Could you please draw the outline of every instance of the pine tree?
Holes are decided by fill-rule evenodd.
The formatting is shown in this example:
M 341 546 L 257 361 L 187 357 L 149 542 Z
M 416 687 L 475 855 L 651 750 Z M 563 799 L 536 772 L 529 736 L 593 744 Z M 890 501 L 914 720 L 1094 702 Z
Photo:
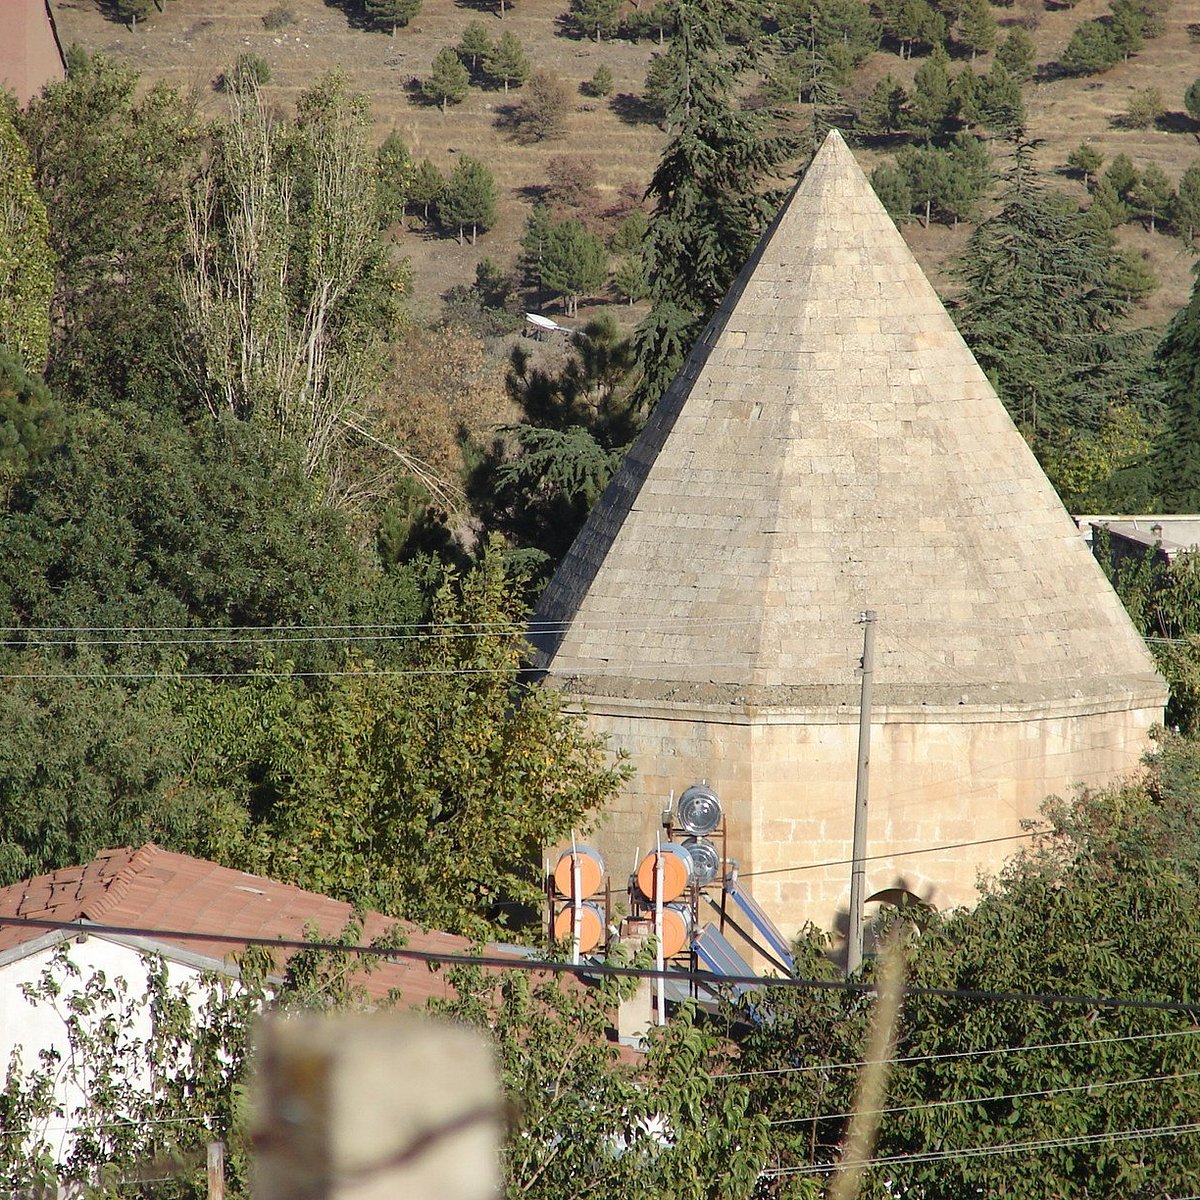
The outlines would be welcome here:
M 770 114 L 743 110 L 735 104 L 734 92 L 743 70 L 753 63 L 750 49 L 728 43 L 726 23 L 733 10 L 726 0 L 681 0 L 676 9 L 677 32 L 663 61 L 668 64 L 662 98 L 673 134 L 647 189 L 656 203 L 646 247 L 652 308 L 635 335 L 635 350 L 641 375 L 636 398 L 645 409 L 654 404 L 677 371 L 703 323 L 719 303 L 749 255 L 777 204 L 777 197 L 761 188 L 793 151 L 792 141 L 776 133 Z
M 1033 173 L 1028 143 L 1016 145 L 1000 211 L 974 230 L 959 270 L 966 289 L 955 313 L 964 337 L 995 384 L 1011 415 L 1026 431 L 1035 448 L 1071 430 L 1096 429 L 1106 408 L 1141 397 L 1139 337 L 1120 328 L 1130 303 L 1113 284 L 1114 257 L 1107 236 L 1097 232 L 1066 197 L 1045 189 Z
M 913 211 L 913 195 L 907 179 L 903 173 L 893 165 L 881 164 L 872 171 L 870 181 L 879 199 L 884 205 L 892 219 L 898 223 L 910 219 Z
M 958 41 L 970 51 L 973 62 L 977 54 L 990 52 L 997 44 L 997 24 L 987 0 L 964 0 L 958 19 Z
M 445 190 L 445 179 L 432 161 L 426 157 L 416 168 L 409 189 L 409 203 L 421 209 L 422 219 L 428 222 L 432 212 L 436 215 L 438 206 Z
M 1031 79 L 1035 73 L 1036 61 L 1036 50 L 1033 40 L 1027 32 L 1019 26 L 1014 26 L 1009 32 L 998 48 L 996 54 L 997 59 L 1013 77 L 1023 83 Z
M 927 139 L 936 139 L 946 134 L 957 108 L 952 94 L 949 72 L 949 55 L 939 45 L 918 69 L 914 76 L 913 91 L 909 107 L 910 123 L 913 132 Z
M 1156 164 L 1150 164 L 1142 171 L 1140 179 L 1131 194 L 1131 200 L 1139 214 L 1147 219 L 1149 231 L 1155 233 L 1157 220 L 1170 210 L 1175 197 L 1174 190 L 1168 177 Z
M 495 45 L 485 53 L 483 60 L 484 71 L 491 78 L 502 83 L 506 95 L 512 85 L 520 86 L 530 78 L 531 64 L 521 42 L 513 32 L 506 30 Z
M 902 83 L 889 73 L 876 84 L 863 103 L 858 117 L 858 127 L 869 136 L 888 136 L 907 128 L 910 98 Z
M 484 164 L 468 156 L 462 156 L 446 181 L 438 209 L 439 221 L 450 228 L 457 227 L 459 243 L 463 242 L 464 230 L 470 226 L 472 246 L 476 243 L 477 234 L 480 229 L 486 230 L 494 223 L 496 214 L 496 191 L 494 177 Z
M 376 156 L 378 170 L 377 181 L 377 193 L 381 223 L 388 225 L 400 220 L 409 201 L 416 168 L 407 147 L 397 131 L 392 130 L 378 150 Z
M 1165 386 L 1164 400 L 1167 411 L 1165 430 L 1153 457 L 1164 507 L 1171 512 L 1200 512 L 1200 283 L 1199 279 L 1193 287 L 1188 303 L 1173 318 L 1155 353 L 1156 366 Z
M 981 79 L 976 100 L 976 120 L 986 129 L 1002 136 L 1014 136 L 1025 126 L 1026 114 L 1020 84 L 1000 62 L 993 62 L 992 69 Z
M 572 317 L 577 315 L 579 297 L 594 291 L 603 286 L 607 273 L 607 253 L 601 240 L 587 231 L 579 221 L 570 218 L 551 225 L 545 239 L 540 273 L 543 287 L 561 296 L 566 314 Z
M 571 0 L 571 11 L 577 26 L 587 36 L 594 36 L 598 44 L 605 35 L 612 36 L 617 30 L 621 0 Z
M 1189 86 L 1184 95 L 1184 103 L 1186 110 L 1193 120 L 1200 123 L 1200 78 L 1196 78 Z
M 1171 217 L 1172 223 L 1186 242 L 1191 243 L 1200 227 L 1200 166 L 1193 164 L 1186 169 L 1180 178 Z
M 1070 152 L 1066 164 L 1081 175 L 1086 188 L 1090 191 L 1092 183 L 1103 161 L 1101 153 L 1088 143 L 1084 142 Z
M 420 11 L 422 0 L 362 0 L 364 13 L 369 24 L 378 27 L 390 27 L 393 37 L 398 26 L 407 25 Z
M 1108 27 L 1096 21 L 1087 21 L 1077 27 L 1060 59 L 1062 66 L 1069 72 L 1076 75 L 1085 75 L 1101 73 L 1115 66 L 1121 57 L 1121 50 Z
M 450 103 L 459 104 L 467 95 L 469 84 L 469 74 L 452 47 L 443 47 L 435 56 L 431 76 L 420 84 L 422 93 L 429 102 L 439 104 L 445 114 Z
M 456 49 L 461 59 L 470 61 L 470 69 L 472 73 L 477 72 L 481 61 L 491 52 L 493 44 L 485 26 L 478 20 L 467 23 Z

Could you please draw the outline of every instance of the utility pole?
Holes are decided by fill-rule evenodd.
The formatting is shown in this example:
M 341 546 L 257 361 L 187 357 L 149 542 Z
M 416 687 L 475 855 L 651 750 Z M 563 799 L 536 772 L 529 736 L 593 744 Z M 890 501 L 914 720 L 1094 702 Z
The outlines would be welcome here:
M 876 613 L 871 609 L 860 613 L 858 621 L 865 628 L 861 671 L 861 690 L 855 803 L 853 829 L 852 863 L 847 946 L 847 975 L 853 975 L 860 969 L 863 955 L 863 914 L 865 898 L 865 868 L 868 804 L 868 776 L 870 753 L 870 730 Z

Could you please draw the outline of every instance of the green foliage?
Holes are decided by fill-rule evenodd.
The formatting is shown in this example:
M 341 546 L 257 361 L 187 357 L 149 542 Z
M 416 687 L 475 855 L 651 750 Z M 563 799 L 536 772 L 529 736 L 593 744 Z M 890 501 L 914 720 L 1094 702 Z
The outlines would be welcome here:
M 885 34 L 899 45 L 902 58 L 911 57 L 915 46 L 931 47 L 945 42 L 946 28 L 944 16 L 927 0 L 884 0 L 879 7 Z
M 533 72 L 519 102 L 511 116 L 511 125 L 518 141 L 528 144 L 559 139 L 566 135 L 567 117 L 571 103 L 570 92 L 561 77 L 549 71 L 538 70 Z
M 552 225 L 548 231 L 543 249 L 540 274 L 541 285 L 546 289 L 561 296 L 568 316 L 576 315 L 579 297 L 597 291 L 603 284 L 607 275 L 607 253 L 602 240 L 587 230 L 577 219 L 569 218 Z
M 672 135 L 647 189 L 656 204 L 645 251 L 651 284 L 651 310 L 637 330 L 635 345 L 641 378 L 638 387 L 639 402 L 647 409 L 655 403 L 679 369 L 701 326 L 722 299 L 775 210 L 779 195 L 763 188 L 796 148 L 792 140 L 778 131 L 769 113 L 748 111 L 737 106 L 735 96 L 739 78 L 753 63 L 753 51 L 727 43 L 727 22 L 735 11 L 718 0 L 685 0 L 677 6 L 678 31 L 662 61 L 669 64 L 662 97 Z
M 46 209 L 34 185 L 29 156 L 8 112 L 0 108 L 0 349 L 6 348 L 31 368 L 40 372 L 46 362 L 50 345 L 50 306 L 54 285 L 54 258 L 49 245 L 49 225 Z
M 907 1110 L 884 1116 L 877 1153 L 887 1158 L 890 1187 L 934 1200 L 1010 1193 L 1037 1200 L 1066 1197 L 1125 1197 L 1161 1187 L 1171 1192 L 1188 1187 L 1200 1165 L 1200 1149 L 1192 1138 L 1175 1139 L 1171 1154 L 1147 1154 L 1144 1142 L 1111 1137 L 1116 1130 L 1169 1128 L 1196 1103 L 1200 1045 L 1194 1037 L 1162 1036 L 1186 1030 L 1191 1022 L 1173 1013 L 915 996 L 906 1002 L 900 1053 L 916 1061 L 899 1063 L 893 1071 L 888 1105 Z M 1193 747 L 1186 748 L 1169 773 L 1160 761 L 1146 786 L 1079 796 L 1073 804 L 1051 803 L 1044 813 L 1053 830 L 987 888 L 978 906 L 929 921 L 914 948 L 912 981 L 915 986 L 1191 1000 L 1200 949 L 1193 919 L 1199 899 L 1195 852 L 1188 839 L 1172 844 L 1193 814 L 1197 796 Z M 1039 1145 L 1035 1153 L 1009 1155 L 952 1155 L 954 1148 L 1001 1143 Z M 932 1097 L 1004 1096 L 972 1106 L 928 1104 Z M 1036 1049 L 981 1059 L 978 1048 L 1040 1047 Z M 1172 777 L 1187 762 L 1186 789 L 1180 794 Z M 923 1162 L 919 1156 L 933 1146 L 948 1152 Z M 1153 1085 L 1125 1085 L 1132 1079 L 1155 1079 Z M 1070 1141 L 1093 1136 L 1095 1145 Z
M 613 273 L 613 284 L 619 295 L 625 298 L 631 306 L 636 302 L 648 298 L 650 282 L 645 260 L 641 253 L 635 251 L 622 257 Z
M 614 83 L 614 79 L 611 69 L 605 64 L 600 64 L 596 69 L 592 77 L 586 84 L 587 94 L 597 98 L 605 98 L 612 94 Z
M 1060 59 L 1062 66 L 1069 72 L 1076 75 L 1087 75 L 1101 73 L 1114 67 L 1122 56 L 1122 51 L 1109 27 L 1097 21 L 1087 21 L 1076 28 Z
M 561 559 L 639 428 L 631 403 L 630 386 L 633 363 L 631 344 L 610 316 L 590 320 L 571 340 L 572 355 L 557 375 L 531 366 L 528 354 L 518 346 L 513 352 L 505 384 L 511 399 L 524 415 L 523 423 L 506 428 L 477 473 L 473 485 L 489 527 L 501 530 L 517 548 L 538 550 L 551 566 Z
M 1005 68 L 1012 77 L 1023 83 L 1029 81 L 1035 73 L 1036 61 L 1036 46 L 1027 31 L 1016 25 L 1011 28 L 997 49 L 996 58 Z
M 1162 502 L 1168 512 L 1200 512 L 1200 282 L 1193 286 L 1188 303 L 1174 316 L 1156 350 L 1155 356 L 1158 372 L 1164 383 L 1167 420 L 1162 441 L 1155 454 L 1156 474 Z
M 1124 122 L 1129 128 L 1144 129 L 1156 123 L 1165 111 L 1165 104 L 1160 90 L 1153 87 L 1138 90 L 1130 97 L 1124 117 Z
M 841 90 L 850 80 L 854 68 L 879 46 L 880 28 L 867 6 L 856 0 L 803 0 L 799 3 L 785 5 L 777 15 L 779 26 L 777 39 L 784 53 L 775 63 L 768 78 L 768 97 L 777 101 L 828 104 L 839 102 Z
M 445 114 L 449 104 L 459 104 L 466 97 L 469 87 L 469 74 L 452 47 L 443 47 L 434 58 L 431 76 L 421 82 L 422 95 L 431 103 L 439 105 Z
M 510 86 L 522 86 L 530 77 L 532 68 L 529 58 L 520 40 L 511 31 L 506 30 L 501 36 L 497 43 L 484 53 L 483 62 L 484 72 L 492 79 L 503 85 L 504 91 L 508 92 Z
M 426 157 L 416 168 L 409 190 L 409 202 L 414 207 L 420 207 L 423 220 L 430 221 L 431 214 L 436 215 L 438 206 L 445 190 L 446 180 L 433 162 Z
M 941 138 L 946 135 L 958 114 L 958 106 L 952 93 L 948 56 L 943 48 L 937 47 L 915 72 L 911 100 L 907 107 L 908 123 L 913 132 L 928 140 Z
M 1128 200 L 1139 181 L 1140 175 L 1129 156 L 1123 153 L 1118 153 L 1113 159 L 1105 173 L 1104 179 L 1114 190 L 1122 200 Z
M 1184 104 L 1187 111 L 1194 121 L 1200 122 L 1200 78 L 1196 78 L 1189 86 L 1184 95 Z
M 118 19 L 135 29 L 138 20 L 143 20 L 155 10 L 153 0 L 113 0 L 113 9 Z
M 40 465 L 59 444 L 62 432 L 62 411 L 39 378 L 28 372 L 19 360 L 0 346 L 0 512 L 5 507 L 12 488 L 27 473 Z
M 889 73 L 876 83 L 862 104 L 856 126 L 866 136 L 889 136 L 907 127 L 908 121 L 909 94 L 900 81 Z
M 911 218 L 914 210 L 913 194 L 905 174 L 894 166 L 884 163 L 874 168 L 870 178 L 871 183 L 878 197 L 894 221 L 899 223 Z
M 253 683 L 242 689 L 198 688 L 190 707 L 197 746 L 204 750 L 198 779 L 231 790 L 248 810 L 259 815 L 230 855 L 249 869 L 439 928 L 486 935 L 529 919 L 539 909 L 542 847 L 585 827 L 624 777 L 624 768 L 607 763 L 602 744 L 587 733 L 581 719 L 562 714 L 556 692 L 521 688 L 521 668 L 527 648 L 519 632 L 526 614 L 502 565 L 502 547 L 493 541 L 478 566 L 460 579 L 450 569 L 441 569 L 426 635 L 416 643 L 405 674 L 377 674 L 366 661 L 316 694 L 305 691 L 300 680 Z M 229 764 L 251 764 L 229 779 Z
M 1170 216 L 1172 224 L 1186 242 L 1190 243 L 1194 238 L 1196 230 L 1200 227 L 1200 167 L 1193 163 L 1181 174 Z
M 1130 306 L 1114 286 L 1112 248 L 1064 196 L 1045 190 L 1031 173 L 1027 147 L 1018 145 L 999 212 L 976 227 L 959 270 L 966 287 L 956 315 L 964 337 L 1035 448 L 1066 430 L 1095 429 L 1108 407 L 1146 400 L 1140 376 L 1140 343 L 1137 335 L 1123 330 L 1122 319 Z
M 232 68 L 222 74 L 219 82 L 220 90 L 234 94 L 252 91 L 270 82 L 271 74 L 269 63 L 258 53 L 247 52 L 239 55 Z
M 383 28 L 389 28 L 394 36 L 397 27 L 406 25 L 420 12 L 422 0 L 362 0 L 363 14 L 370 25 Z
M 274 4 L 261 18 L 263 27 L 269 31 L 275 31 L 297 22 L 294 10 L 288 2 Z
M 570 11 L 577 27 L 584 36 L 594 36 L 598 44 L 606 35 L 611 37 L 617 31 L 621 0 L 571 0 Z
M 1084 142 L 1070 152 L 1067 161 L 1067 165 L 1082 176 L 1085 185 L 1090 190 L 1092 182 L 1103 163 L 1103 157 L 1100 152 L 1088 143 Z
M 1150 232 L 1155 232 L 1157 220 L 1171 211 L 1175 196 L 1174 190 L 1168 177 L 1157 164 L 1151 163 L 1145 167 L 1137 184 L 1132 190 L 1130 198 L 1138 213 L 1146 219 Z
M 411 199 L 413 183 L 417 168 L 407 147 L 397 131 L 393 129 L 376 152 L 376 191 L 379 220 L 385 226 L 401 220 Z
M 29 149 L 34 181 L 49 214 L 49 245 L 59 267 L 54 299 L 56 335 L 47 376 L 55 393 L 109 406 L 131 401 L 156 410 L 182 404 L 176 330 L 179 308 L 176 281 L 184 249 L 185 208 L 183 190 L 185 171 L 197 148 L 197 123 L 193 104 L 173 89 L 158 84 L 138 95 L 136 74 L 102 57 L 75 53 L 68 80 L 50 85 L 18 115 L 17 126 Z
M 454 169 L 447 179 L 438 203 L 438 218 L 442 224 L 451 228 L 457 227 L 460 243 L 467 227 L 471 230 L 471 245 L 475 244 L 478 231 L 490 228 L 496 218 L 496 191 L 494 177 L 483 163 L 464 155 L 458 159 Z
M 649 220 L 643 209 L 636 208 L 620 223 L 610 242 L 610 249 L 616 254 L 628 254 L 640 251 L 649 228 Z
M 961 133 L 948 150 L 932 147 L 903 147 L 896 157 L 896 170 L 903 180 L 903 189 L 897 189 L 884 170 L 879 177 L 880 184 L 889 191 L 892 204 L 907 194 L 912 210 L 920 211 L 924 223 L 927 227 L 934 212 L 955 223 L 972 213 L 991 181 L 991 157 L 982 141 Z
M 480 63 L 492 50 L 493 44 L 485 25 L 476 19 L 466 24 L 456 50 L 460 58 L 470 62 L 470 69 L 473 74 L 479 69 Z
M 1019 81 L 1010 75 L 1002 63 L 996 61 L 985 76 L 980 79 L 975 97 L 974 114 L 975 120 L 986 129 L 1000 136 L 1015 137 L 1023 130 L 1026 119 L 1025 109 Z
M 987 53 L 995 49 L 998 38 L 997 24 L 987 0 L 964 0 L 959 10 L 957 22 L 957 41 L 971 53 L 973 60 L 977 54 Z

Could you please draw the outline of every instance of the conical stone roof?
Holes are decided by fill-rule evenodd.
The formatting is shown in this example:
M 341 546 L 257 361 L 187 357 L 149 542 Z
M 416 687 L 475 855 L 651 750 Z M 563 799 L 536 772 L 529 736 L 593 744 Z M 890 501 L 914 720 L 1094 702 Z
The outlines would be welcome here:
M 790 196 L 617 473 L 543 595 L 533 628 L 540 664 L 556 684 L 575 694 L 649 701 L 784 707 L 858 703 L 859 610 L 877 611 L 876 703 L 905 705 L 1071 703 L 1138 698 L 1161 706 L 1165 690 L 1143 643 L 1033 456 L 839 134 L 834 131 Z

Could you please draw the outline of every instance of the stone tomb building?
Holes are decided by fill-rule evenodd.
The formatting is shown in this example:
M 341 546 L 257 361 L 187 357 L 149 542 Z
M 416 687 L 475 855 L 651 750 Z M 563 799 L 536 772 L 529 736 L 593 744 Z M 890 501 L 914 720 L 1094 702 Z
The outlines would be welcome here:
M 594 836 L 617 882 L 653 844 L 671 795 L 701 781 L 718 791 L 727 813 L 729 848 L 755 896 L 790 936 L 805 920 L 843 928 L 849 895 L 849 866 L 811 867 L 851 857 L 864 609 L 876 612 L 867 895 L 901 888 L 940 908 L 973 900 L 978 869 L 994 869 L 1022 843 L 1014 838 L 1048 794 L 1113 780 L 1137 767 L 1167 692 L 1141 639 L 1049 483 L 839 134 L 833 132 L 763 239 L 619 470 L 542 597 L 532 630 L 544 678 L 631 758 L 637 773 Z

